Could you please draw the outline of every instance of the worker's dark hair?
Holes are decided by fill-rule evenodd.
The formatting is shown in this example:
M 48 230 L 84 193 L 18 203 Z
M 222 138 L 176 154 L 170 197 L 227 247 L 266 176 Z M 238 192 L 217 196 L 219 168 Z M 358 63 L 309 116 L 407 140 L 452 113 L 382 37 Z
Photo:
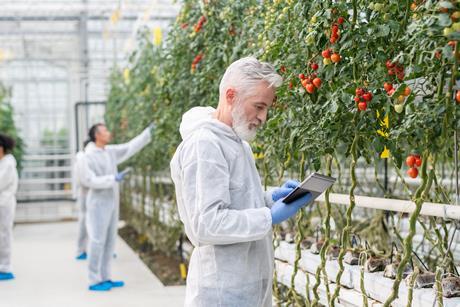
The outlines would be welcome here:
M 14 148 L 16 143 L 14 139 L 4 134 L 0 133 L 0 147 L 2 147 L 5 153 L 10 153 L 13 149 Z
M 83 143 L 83 149 L 87 148 L 86 147 L 91 141 L 89 138 L 87 141 L 86 139 Z
M 88 134 L 89 140 L 85 141 L 88 142 L 95 142 L 96 140 L 96 134 L 100 126 L 105 126 L 105 125 L 101 123 L 96 123 L 98 124 L 94 124 L 89 130 Z

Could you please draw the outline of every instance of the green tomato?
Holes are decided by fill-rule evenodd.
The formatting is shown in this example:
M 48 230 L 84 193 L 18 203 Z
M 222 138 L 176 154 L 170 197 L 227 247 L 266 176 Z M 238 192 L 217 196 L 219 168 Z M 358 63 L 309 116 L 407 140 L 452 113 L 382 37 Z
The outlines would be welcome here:
M 397 113 L 402 113 L 404 109 L 404 105 L 402 104 L 396 104 L 395 103 L 394 108 Z
M 376 3 L 374 6 L 374 11 L 378 12 L 382 11 L 382 10 L 384 7 L 384 5 L 380 3 Z
M 452 24 L 451 28 L 456 32 L 460 31 L 460 22 L 455 22 L 457 23 Z
M 311 46 L 315 43 L 315 39 L 313 35 L 309 35 L 306 39 L 306 41 L 305 39 L 307 45 L 310 46 Z
M 324 58 L 323 60 L 323 64 L 326 66 L 331 64 L 332 63 L 331 59 L 327 58 Z
M 447 37 L 448 36 L 450 35 L 455 31 L 451 28 L 446 27 L 445 29 L 444 27 L 443 34 L 443 35 Z

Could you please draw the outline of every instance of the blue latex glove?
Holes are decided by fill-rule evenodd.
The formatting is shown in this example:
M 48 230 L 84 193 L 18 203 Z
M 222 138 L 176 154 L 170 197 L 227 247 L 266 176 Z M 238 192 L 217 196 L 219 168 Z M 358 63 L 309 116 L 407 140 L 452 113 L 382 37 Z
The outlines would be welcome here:
M 129 167 L 124 170 L 120 172 L 115 175 L 115 179 L 117 182 L 121 182 L 128 173 L 132 171 L 132 169 L 133 168 Z
M 115 175 L 115 179 L 117 182 L 121 182 L 124 178 L 126 175 L 126 173 L 120 172 Z
M 271 208 L 272 224 L 278 224 L 291 217 L 297 213 L 297 211 L 309 203 L 312 199 L 311 193 L 309 193 L 304 196 L 300 198 L 289 204 L 284 204 L 283 199 L 279 199 Z
M 300 184 L 298 181 L 294 180 L 288 180 L 279 188 L 274 189 L 274 190 L 272 193 L 272 198 L 275 202 L 282 198 L 286 197 L 290 192 Z

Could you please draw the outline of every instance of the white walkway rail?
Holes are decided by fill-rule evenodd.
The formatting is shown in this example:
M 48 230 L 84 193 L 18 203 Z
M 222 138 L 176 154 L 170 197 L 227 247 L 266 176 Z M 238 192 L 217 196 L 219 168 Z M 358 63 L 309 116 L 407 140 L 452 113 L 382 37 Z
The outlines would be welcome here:
M 113 262 L 113 280 L 123 279 L 126 284 L 124 288 L 113 289 L 107 293 L 87 291 L 87 262 L 74 260 L 77 225 L 73 222 L 66 223 L 16 225 L 14 232 L 15 239 L 13 249 L 13 273 L 17 276 L 14 281 L 0 282 L 0 306 L 7 307 L 143 307 L 166 306 L 170 307 L 183 306 L 185 287 L 181 286 L 173 287 L 164 287 L 160 281 L 154 276 L 123 240 L 118 240 L 116 249 L 117 257 Z

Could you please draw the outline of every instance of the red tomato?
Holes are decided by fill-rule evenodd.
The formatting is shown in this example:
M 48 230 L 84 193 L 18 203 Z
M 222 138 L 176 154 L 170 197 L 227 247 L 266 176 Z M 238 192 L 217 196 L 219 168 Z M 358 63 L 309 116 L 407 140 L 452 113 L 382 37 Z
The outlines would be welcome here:
M 313 84 L 316 88 L 320 88 L 322 82 L 320 78 L 314 78 L 312 82 Z
M 414 167 L 413 167 L 411 168 L 407 171 L 407 174 L 412 178 L 416 178 L 418 175 L 418 169 Z
M 411 88 L 407 86 L 404 90 L 403 96 L 404 95 L 405 96 L 409 96 L 411 93 Z
M 358 109 L 362 111 L 365 111 L 367 108 L 367 103 L 365 102 L 360 102 L 358 105 Z
M 388 82 L 384 83 L 384 89 L 388 92 L 393 89 L 393 87 L 391 83 L 386 83 Z
M 416 158 L 412 155 L 411 155 L 407 157 L 406 160 L 406 164 L 408 167 L 412 167 L 414 166 L 416 162 Z
M 366 93 L 362 95 L 362 96 L 364 100 L 369 102 L 370 101 L 371 101 L 373 97 L 372 94 L 373 93 L 367 92 Z
M 324 59 L 325 58 L 329 58 L 331 57 L 331 53 L 330 49 L 325 49 L 327 50 L 322 51 L 322 53 L 321 53 Z
M 332 54 L 330 58 L 332 59 L 330 60 L 334 63 L 338 63 L 341 59 L 341 58 L 340 54 L 336 53 L 335 53 L 333 54 Z
M 388 61 L 387 59 L 386 64 L 387 69 L 390 69 L 394 67 L 396 65 L 393 63 L 389 60 Z
M 312 84 L 307 84 L 305 87 L 306 91 L 311 94 L 314 93 L 315 89 L 314 85 Z

